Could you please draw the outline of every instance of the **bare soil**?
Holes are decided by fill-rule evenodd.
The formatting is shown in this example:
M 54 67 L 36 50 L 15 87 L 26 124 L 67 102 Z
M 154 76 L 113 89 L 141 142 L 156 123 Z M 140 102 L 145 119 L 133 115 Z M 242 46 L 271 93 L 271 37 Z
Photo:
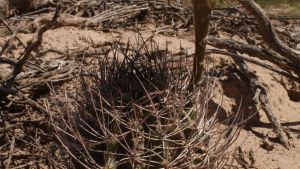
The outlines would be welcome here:
M 273 131 L 273 129 L 265 114 L 261 109 L 259 112 L 259 120 L 249 124 L 250 127 L 243 129 L 235 145 L 241 147 L 245 154 L 253 152 L 255 162 L 254 167 L 261 169 L 296 169 L 300 168 L 300 84 L 278 74 L 254 64 L 248 63 L 249 67 L 258 77 L 260 81 L 267 90 L 268 97 L 274 112 L 285 128 L 290 134 L 292 146 L 289 150 L 285 148 L 280 144 Z M 130 29 L 122 28 L 112 29 L 108 32 L 104 30 L 99 30 L 69 26 L 65 26 L 47 31 L 44 35 L 44 39 L 40 49 L 40 51 L 49 49 L 53 50 L 36 59 L 48 60 L 50 62 L 67 60 L 61 58 L 61 53 L 72 53 L 92 49 L 90 42 L 99 46 L 109 44 L 117 39 L 125 43 L 128 41 L 136 42 L 137 32 Z M 230 71 L 224 71 L 217 77 L 218 81 L 215 90 L 215 95 L 212 103 L 209 108 L 213 111 L 219 108 L 220 114 L 220 122 L 224 118 L 240 111 L 244 113 L 249 113 L 252 105 L 248 102 L 253 98 L 249 98 L 250 87 L 238 74 Z M 175 35 L 164 31 L 160 32 L 156 30 L 155 25 L 150 23 L 140 26 L 140 34 L 145 37 L 155 34 L 154 39 L 159 45 L 160 49 L 167 49 L 173 53 L 179 52 L 182 48 L 186 50 L 194 50 L 194 40 L 192 31 L 183 31 Z M 210 70 L 220 67 L 233 66 L 233 60 L 226 56 L 214 54 L 207 57 L 207 69 Z M 18 36 L 25 45 L 33 37 L 34 33 L 19 33 Z M 1 79 L 11 72 L 8 71 L 9 66 L 5 65 L 0 65 Z M 16 59 L 24 49 L 16 48 L 12 52 L 12 58 Z M 265 141 L 268 137 L 268 144 L 275 147 L 268 151 L 262 146 Z M 4 36 L 0 38 L 0 46 L 4 45 L 6 41 L 11 36 Z M 225 38 L 229 38 L 228 34 L 224 32 L 220 35 Z M 38 121 L 38 117 L 31 117 L 29 114 L 29 119 Z M 236 168 L 244 168 L 237 164 L 236 164 Z M 276 14 L 276 9 L 269 11 Z M 297 24 L 295 29 L 299 29 L 300 24 Z M 246 158 L 249 162 L 251 160 L 246 154 Z M 68 58 L 68 60 L 75 60 L 77 58 Z M 207 49 L 214 49 L 211 45 Z M 238 40 L 235 36 L 231 38 Z M 266 61 L 261 62 L 271 64 Z M 48 95 L 45 97 L 52 97 Z

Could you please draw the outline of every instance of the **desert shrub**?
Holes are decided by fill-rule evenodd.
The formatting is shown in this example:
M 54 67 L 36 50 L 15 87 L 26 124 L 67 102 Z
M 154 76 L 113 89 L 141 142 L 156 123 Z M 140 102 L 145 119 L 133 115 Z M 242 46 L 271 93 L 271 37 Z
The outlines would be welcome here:
M 55 98 L 57 111 L 61 113 L 59 117 L 52 116 L 52 122 L 56 131 L 56 136 L 63 146 L 73 159 L 73 165 L 77 168 L 172 168 L 222 168 L 226 163 L 228 159 L 226 155 L 229 146 L 234 140 L 237 134 L 233 126 L 220 125 L 215 119 L 217 112 L 208 113 L 207 104 L 210 99 L 213 88 L 213 82 L 209 77 L 205 77 L 201 85 L 191 90 L 187 88 L 190 77 L 190 72 L 184 58 L 176 59 L 181 62 L 177 64 L 168 51 L 159 49 L 152 39 L 148 39 L 137 45 L 129 45 L 125 47 L 116 44 L 112 46 L 110 52 L 99 60 L 99 70 L 88 72 L 84 71 L 79 75 L 76 94 Z

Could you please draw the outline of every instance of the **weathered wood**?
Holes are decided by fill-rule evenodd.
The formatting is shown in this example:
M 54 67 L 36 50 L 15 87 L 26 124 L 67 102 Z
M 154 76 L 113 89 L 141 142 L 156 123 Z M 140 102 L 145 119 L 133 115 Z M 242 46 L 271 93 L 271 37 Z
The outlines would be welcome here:
M 291 145 L 283 128 L 280 122 L 276 116 L 273 112 L 272 108 L 268 100 L 267 92 L 266 91 L 264 87 L 260 82 L 255 74 L 249 70 L 248 66 L 243 60 L 239 59 L 235 59 L 235 63 L 239 66 L 241 70 L 244 74 L 248 80 L 251 88 L 254 95 L 253 99 L 256 104 L 256 109 L 259 110 L 261 105 L 262 108 L 265 112 L 269 121 L 270 121 L 273 126 L 275 130 L 275 132 L 281 142 L 284 146 L 284 147 L 288 149 L 292 146 Z
M 212 49 L 211 50 L 207 50 L 206 53 L 211 53 L 225 55 L 229 56 L 234 59 L 236 59 L 236 58 L 244 60 L 253 64 L 255 64 L 259 66 L 263 67 L 277 73 L 293 80 L 300 83 L 300 78 L 295 76 L 294 75 L 283 70 L 275 67 L 270 66 L 270 65 L 257 60 L 252 58 L 243 56 L 244 55 L 239 55 L 233 52 L 224 51 Z
M 295 71 L 298 75 L 299 77 L 299 69 L 298 69 L 296 64 L 288 60 L 276 52 L 273 51 L 268 49 L 262 48 L 260 48 L 255 45 L 251 45 L 236 41 L 228 39 L 220 39 L 215 37 L 209 36 L 208 39 L 208 44 L 220 49 L 225 49 L 231 51 L 236 51 L 236 52 L 248 54 L 249 56 L 253 56 L 263 60 L 266 60 L 278 66 L 282 69 L 287 71 L 291 71 L 291 70 Z
M 57 22 L 57 18 L 59 17 L 60 9 L 61 8 L 57 8 L 56 12 L 53 17 L 51 22 L 50 22 L 41 28 L 33 39 L 30 41 L 28 46 L 24 52 L 19 60 L 14 63 L 14 67 L 12 72 L 10 76 L 4 81 L 0 84 L 0 93 L 2 98 L 0 98 L 1 99 L 6 97 L 7 95 L 12 94 L 18 94 L 18 90 L 17 92 L 13 87 L 13 85 L 17 76 L 18 75 L 22 72 L 23 68 L 31 53 L 31 52 L 41 45 L 43 38 L 43 34 L 48 30 L 54 26 Z
M 10 150 L 8 155 L 8 159 L 6 164 L 5 169 L 9 169 L 10 167 L 11 162 L 14 150 L 15 144 L 15 137 L 12 137 L 11 141 L 10 145 L 11 144 L 10 146 Z
M 6 87 L 11 88 L 12 84 L 13 84 L 15 79 L 17 75 L 21 73 L 22 70 L 24 65 L 31 54 L 31 52 L 40 46 L 43 40 L 43 35 L 46 31 L 50 29 L 57 24 L 57 20 L 59 16 L 60 11 L 58 8 L 51 21 L 51 22 L 48 23 L 40 29 L 36 35 L 30 42 L 28 46 L 22 56 L 20 60 L 18 60 L 13 69 L 13 71 L 10 77 L 6 80 L 5 85 Z
M 269 47 L 283 56 L 299 65 L 300 63 L 300 51 L 298 51 L 289 47 L 280 40 L 266 13 L 254 0 L 238 0 L 243 7 L 253 15 L 254 15 L 257 21 L 262 35 Z

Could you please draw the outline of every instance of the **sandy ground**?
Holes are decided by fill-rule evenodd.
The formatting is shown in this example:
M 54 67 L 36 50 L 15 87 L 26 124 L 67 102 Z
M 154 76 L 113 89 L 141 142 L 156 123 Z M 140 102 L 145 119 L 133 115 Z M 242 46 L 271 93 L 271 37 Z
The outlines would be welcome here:
M 277 74 L 258 66 L 249 63 L 250 70 L 254 70 L 259 79 L 265 87 L 268 93 L 268 97 L 274 112 L 283 124 L 291 133 L 292 138 L 291 141 L 293 145 L 290 150 L 285 149 L 282 145 L 278 144 L 271 126 L 268 121 L 266 116 L 263 111 L 260 111 L 260 121 L 257 125 L 253 127 L 253 131 L 243 130 L 238 140 L 237 144 L 241 146 L 245 152 L 253 151 L 256 162 L 255 166 L 260 169 L 296 169 L 300 168 L 300 100 L 293 101 L 289 98 L 288 91 L 284 88 L 289 85 L 286 81 L 283 85 L 280 81 L 285 81 L 285 79 Z M 55 49 L 62 51 L 68 49 L 85 48 L 89 47 L 85 40 L 90 39 L 96 43 L 103 43 L 108 42 L 114 39 L 122 39 L 125 41 L 129 40 L 134 42 L 136 37 L 136 33 L 130 31 L 118 30 L 112 33 L 95 32 L 90 30 L 82 31 L 76 28 L 68 27 L 70 28 L 62 28 L 50 31 L 45 35 L 44 47 Z M 216 102 L 221 101 L 218 97 L 223 96 L 222 108 L 229 114 L 233 113 L 234 109 L 247 94 L 247 88 L 244 83 L 244 82 L 231 80 L 229 84 L 229 87 L 221 84 L 215 89 L 220 93 L 215 97 Z M 175 53 L 180 50 L 180 46 L 185 49 L 193 49 L 194 45 L 192 36 L 182 36 L 181 38 L 162 35 L 156 35 L 155 40 L 162 49 L 168 44 L 168 49 Z M 269 151 L 262 148 L 261 145 L 263 137 L 268 134 L 271 142 L 275 146 L 273 150 Z M 149 36 L 153 33 L 147 31 L 142 32 L 143 36 Z M 214 55 L 209 57 L 217 58 L 223 57 Z M 225 93 L 237 93 L 229 95 Z M 219 63 L 214 63 L 216 65 Z
M 295 99 L 291 100 L 288 94 L 288 89 L 292 90 L 299 91 L 299 84 L 293 84 L 277 74 L 256 65 L 249 64 L 249 66 L 257 75 L 268 92 L 268 97 L 274 112 L 281 122 L 290 132 L 292 137 L 291 141 L 293 145 L 290 150 L 285 149 L 282 145 L 278 144 L 272 128 L 267 119 L 263 111 L 259 112 L 260 118 L 260 122 L 253 127 L 251 132 L 243 129 L 236 145 L 240 145 L 246 153 L 252 150 L 254 154 L 255 166 L 260 169 L 300 169 L 300 100 Z M 88 49 L 91 40 L 96 44 L 104 44 L 115 39 L 121 39 L 125 42 L 129 40 L 134 42 L 137 34 L 131 31 L 127 31 L 120 29 L 109 33 L 105 33 L 100 31 L 87 30 L 83 30 L 73 27 L 64 27 L 48 31 L 44 36 L 44 41 L 42 45 L 42 49 L 53 49 L 62 52 L 77 50 Z M 238 110 L 235 108 L 242 102 L 247 102 L 247 95 L 250 90 L 244 82 L 235 78 L 230 78 L 226 74 L 219 79 L 225 79 L 218 84 L 215 90 L 217 94 L 214 100 L 217 104 L 221 105 L 223 113 L 227 114 L 231 114 Z M 180 46 L 185 49 L 193 49 L 194 46 L 192 32 L 180 38 L 175 36 L 155 35 L 155 40 L 162 49 L 168 45 L 168 49 L 175 53 L 180 50 Z M 274 150 L 268 151 L 261 147 L 263 137 L 268 134 L 269 135 L 271 144 L 274 144 Z M 230 58 L 214 55 L 213 54 L 212 59 L 215 63 L 208 64 L 218 65 L 221 59 L 230 62 Z M 32 35 L 28 34 L 20 34 L 19 37 L 25 42 L 30 39 Z M 49 58 L 54 58 L 58 56 L 55 52 L 50 52 L 45 56 Z M 143 36 L 148 36 L 152 35 L 151 31 L 142 31 Z M 222 95 L 223 97 L 222 102 L 220 102 Z

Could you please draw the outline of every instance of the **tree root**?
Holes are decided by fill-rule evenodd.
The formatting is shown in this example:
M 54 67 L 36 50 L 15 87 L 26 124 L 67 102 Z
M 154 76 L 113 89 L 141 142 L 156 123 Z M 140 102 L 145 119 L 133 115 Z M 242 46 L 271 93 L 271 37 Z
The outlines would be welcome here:
M 285 132 L 278 119 L 273 112 L 272 108 L 268 100 L 267 93 L 265 89 L 261 83 L 259 81 L 257 77 L 254 73 L 250 71 L 247 65 L 243 60 L 239 59 L 235 59 L 235 63 L 239 66 L 241 70 L 244 74 L 248 80 L 252 89 L 253 94 L 254 92 L 254 97 L 253 99 L 256 104 L 256 107 L 258 111 L 261 105 L 262 108 L 265 112 L 268 118 L 268 119 L 272 124 L 279 139 L 284 146 L 284 147 L 288 149 L 292 146 L 291 145 Z
M 260 29 L 262 35 L 265 41 L 268 45 L 272 49 L 296 64 L 298 64 L 297 65 L 299 69 L 300 59 L 300 51 L 298 51 L 289 47 L 280 40 L 266 13 L 254 0 L 238 0 L 241 5 L 255 17 L 258 22 L 258 25 Z

